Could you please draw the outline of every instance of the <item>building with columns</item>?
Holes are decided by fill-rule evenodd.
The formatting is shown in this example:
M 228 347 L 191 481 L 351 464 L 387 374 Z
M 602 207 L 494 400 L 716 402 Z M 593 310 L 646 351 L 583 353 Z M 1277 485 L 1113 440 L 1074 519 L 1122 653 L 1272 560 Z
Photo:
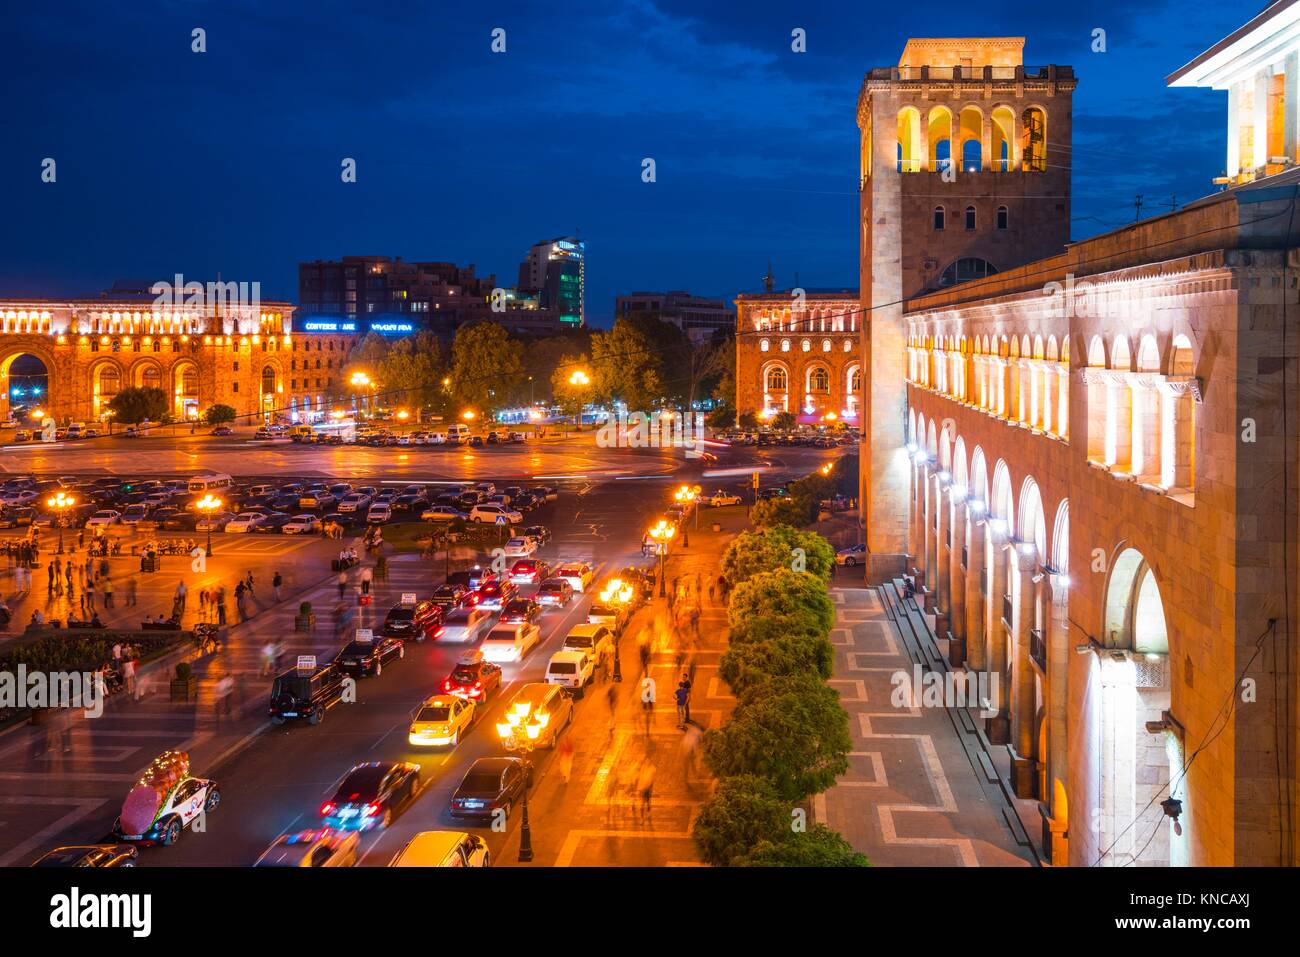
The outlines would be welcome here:
M 1014 792 L 1039 806 L 1043 855 L 1056 865 L 1296 865 L 1298 706 L 1295 623 L 1300 495 L 1296 433 L 1300 298 L 1300 170 L 1263 171 L 1173 213 L 1066 246 L 1068 215 L 1035 177 L 1068 175 L 1070 70 L 1020 67 L 1018 41 L 913 41 L 899 67 L 868 73 L 857 112 L 863 135 L 863 354 L 866 422 L 862 461 L 867 543 L 882 558 L 867 567 L 872 582 L 910 571 L 953 664 L 1000 677 L 983 731 L 1007 755 Z M 1040 142 L 1034 121 L 1010 130 L 1005 170 L 988 170 L 982 120 L 978 183 L 940 185 L 933 147 L 917 151 L 911 109 L 936 100 L 963 114 L 968 96 L 984 115 L 1044 112 L 1047 134 Z M 932 192 L 946 209 L 963 187 L 977 200 L 975 234 L 936 239 L 907 199 Z M 990 206 L 1014 187 L 1038 239 L 996 247 L 980 231 L 980 196 Z M 1291 36 L 1291 1 L 1251 24 L 1251 48 L 1275 49 L 1270 30 Z M 1186 76 L 1243 45 L 1239 31 L 1174 76 Z M 946 282 L 926 278 L 967 257 L 992 265 Z
M 15 298 L 0 301 L 0 421 L 12 417 L 21 425 L 37 425 L 47 414 L 60 422 L 102 423 L 111 397 L 125 387 L 158 387 L 173 396 L 172 416 L 183 421 L 218 403 L 233 406 L 241 416 L 268 420 L 287 405 L 290 356 L 295 347 L 292 331 L 293 303 L 276 301 L 223 301 L 208 309 L 179 302 L 174 307 L 157 305 L 157 297 L 142 288 L 118 288 L 100 297 L 77 299 Z

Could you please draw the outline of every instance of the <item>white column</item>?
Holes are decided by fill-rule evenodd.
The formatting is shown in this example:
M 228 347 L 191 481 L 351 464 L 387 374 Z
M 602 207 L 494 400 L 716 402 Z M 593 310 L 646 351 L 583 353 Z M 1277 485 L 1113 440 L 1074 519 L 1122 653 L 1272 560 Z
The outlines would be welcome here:
M 1265 68 L 1254 79 L 1253 139 L 1254 151 L 1254 165 L 1257 167 L 1265 165 L 1268 161 L 1268 142 L 1269 114 L 1268 107 L 1271 78 L 1269 71 Z
M 1283 142 L 1285 155 L 1294 163 L 1300 154 L 1300 139 L 1298 139 L 1298 127 L 1300 127 L 1300 53 L 1294 50 L 1284 58 L 1284 101 Z
M 1241 165 L 1240 150 L 1240 107 L 1241 89 L 1240 84 L 1233 84 L 1228 89 L 1227 173 L 1228 177 L 1234 177 L 1239 173 Z
M 986 523 L 983 516 L 982 503 L 968 505 L 966 510 L 970 520 L 967 532 L 967 563 L 965 585 L 965 629 L 967 661 L 967 668 L 977 672 L 985 669 L 987 661 L 984 636 L 985 606 L 985 595 L 983 589 L 985 562 L 985 539 Z

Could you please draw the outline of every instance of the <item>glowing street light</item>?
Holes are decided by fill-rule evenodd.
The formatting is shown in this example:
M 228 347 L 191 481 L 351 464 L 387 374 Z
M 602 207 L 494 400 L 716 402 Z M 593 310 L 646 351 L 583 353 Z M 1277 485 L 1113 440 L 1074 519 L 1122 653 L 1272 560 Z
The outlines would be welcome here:
M 210 517 L 223 506 L 222 500 L 209 493 L 196 503 L 195 507 L 203 515 Z M 207 535 L 206 556 L 211 557 L 213 553 L 212 548 L 212 524 L 210 519 L 207 523 Z
M 585 386 L 590 384 L 590 379 L 587 373 L 582 370 L 575 370 L 568 379 L 569 385 L 580 386 Z
M 702 490 L 699 485 L 691 486 L 683 485 L 674 493 L 674 497 L 677 502 L 686 506 L 688 510 L 694 512 L 694 521 L 696 530 L 698 531 L 698 511 L 697 500 Z M 689 547 L 689 541 L 688 532 L 683 528 L 683 547 Z
M 476 418 L 476 414 L 474 410 L 470 409 L 466 409 L 462 414 L 462 418 L 466 421 L 472 421 Z
M 505 721 L 496 724 L 496 730 L 503 747 L 509 751 L 517 751 L 524 756 L 524 792 L 523 796 L 520 849 L 518 860 L 525 863 L 533 860 L 529 814 L 528 797 L 532 774 L 532 767 L 526 756 L 536 747 L 541 733 L 548 723 L 549 715 L 542 713 L 530 714 L 531 706 L 529 702 L 515 702 L 513 709 L 505 714 Z
M 664 519 L 660 519 L 657 525 L 648 530 L 648 535 L 656 544 L 656 550 L 659 554 L 660 559 L 659 580 L 659 597 L 666 597 L 665 580 L 665 563 L 667 548 L 669 543 L 675 534 L 676 529 Z
M 64 553 L 63 535 L 64 521 L 66 513 L 77 504 L 76 498 L 61 491 L 46 500 L 46 505 L 55 513 L 59 531 L 59 536 L 56 554 L 60 555 Z

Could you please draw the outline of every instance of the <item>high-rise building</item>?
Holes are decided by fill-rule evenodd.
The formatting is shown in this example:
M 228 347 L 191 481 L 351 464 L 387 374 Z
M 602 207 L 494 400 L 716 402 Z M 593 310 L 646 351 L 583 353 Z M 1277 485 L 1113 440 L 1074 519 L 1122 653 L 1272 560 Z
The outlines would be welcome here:
M 694 342 L 707 340 L 720 330 L 730 330 L 735 322 L 735 311 L 728 306 L 724 300 L 696 296 L 684 291 L 636 292 L 616 298 L 615 317 L 652 317 L 677 326 Z
M 561 328 L 581 326 L 585 324 L 585 243 L 575 237 L 558 237 L 534 244 L 519 269 L 518 293 L 538 295 L 541 309 L 554 312 Z

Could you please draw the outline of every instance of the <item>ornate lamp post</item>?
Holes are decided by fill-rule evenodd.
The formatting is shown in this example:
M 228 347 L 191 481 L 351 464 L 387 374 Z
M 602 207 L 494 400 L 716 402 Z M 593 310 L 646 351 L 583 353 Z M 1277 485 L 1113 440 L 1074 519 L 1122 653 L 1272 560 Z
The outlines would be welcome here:
M 591 384 L 591 380 L 588 374 L 582 369 L 578 369 L 571 374 L 568 380 L 569 385 L 577 389 L 583 389 Z M 580 432 L 582 410 L 580 404 L 579 409 L 575 417 L 575 426 Z
M 544 714 L 530 715 L 531 704 L 525 702 L 516 702 L 512 710 L 505 713 L 506 720 L 497 724 L 496 729 L 502 744 L 508 751 L 517 752 L 524 756 L 524 794 L 522 810 L 521 839 L 518 861 L 526 863 L 532 861 L 534 856 L 532 847 L 528 800 L 528 795 L 531 784 L 532 766 L 527 757 L 535 748 L 540 735 L 546 726 L 549 716 Z
M 349 383 L 357 393 L 366 390 L 371 386 L 372 381 L 366 373 L 358 371 L 353 373 L 349 379 Z M 358 400 L 354 394 L 354 405 Z
M 599 600 L 606 605 L 611 605 L 621 609 L 626 607 L 634 599 L 634 586 L 625 583 L 620 579 L 616 578 L 609 581 L 599 595 Z M 622 681 L 620 648 L 619 636 L 616 635 L 614 646 L 614 665 L 612 678 L 617 683 Z
M 647 532 L 656 544 L 656 550 L 659 555 L 659 597 L 664 598 L 666 594 L 665 577 L 665 562 L 668 545 L 675 534 L 676 529 L 661 518 L 658 524 Z
M 61 491 L 46 500 L 46 505 L 55 513 L 59 534 L 56 554 L 60 555 L 64 554 L 63 529 L 64 529 L 66 513 L 77 504 L 76 498 Z
M 690 486 L 684 485 L 674 493 L 674 497 L 677 502 L 687 506 L 694 514 L 693 520 L 695 524 L 695 530 L 698 531 L 698 509 L 697 500 L 701 492 L 700 485 Z M 689 547 L 689 538 L 688 533 L 684 527 L 683 532 L 683 547 Z
M 209 517 L 224 505 L 222 500 L 213 496 L 209 493 L 196 503 L 196 508 L 201 514 Z M 210 519 L 207 524 L 207 535 L 206 556 L 211 557 L 213 553 L 212 546 L 212 530 Z

